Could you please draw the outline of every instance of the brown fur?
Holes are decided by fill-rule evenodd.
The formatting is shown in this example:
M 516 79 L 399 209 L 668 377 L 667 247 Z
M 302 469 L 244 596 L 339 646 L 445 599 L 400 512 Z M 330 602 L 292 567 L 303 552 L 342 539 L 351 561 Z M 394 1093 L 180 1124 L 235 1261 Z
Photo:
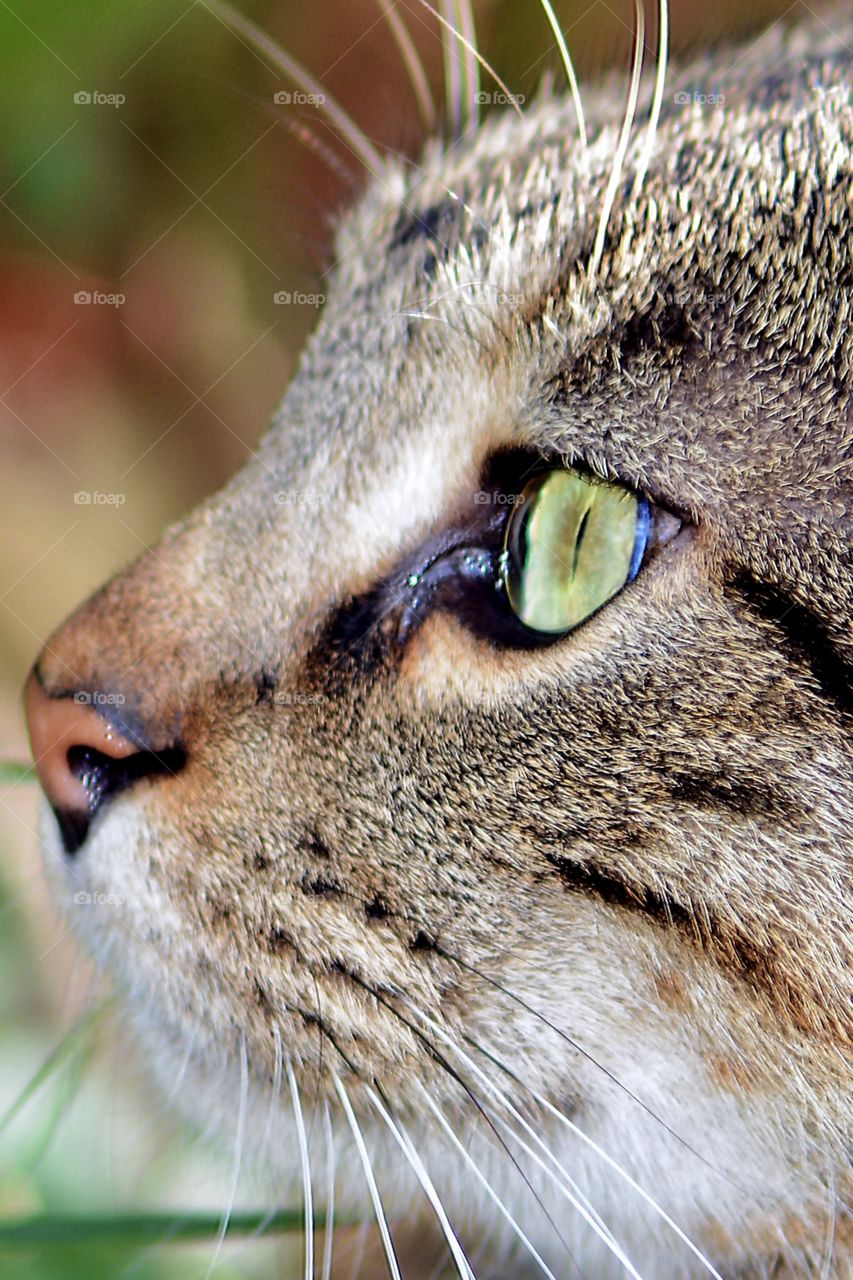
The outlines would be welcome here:
M 619 123 L 605 97 L 593 104 L 589 162 L 579 156 L 570 106 L 550 97 L 517 118 L 493 118 L 471 143 L 375 182 L 340 230 L 335 288 L 272 432 L 236 479 L 78 612 L 48 644 L 38 668 L 49 693 L 120 687 L 128 697 L 122 721 L 157 749 L 180 739 L 189 754 L 185 770 L 115 801 L 125 823 L 120 857 L 109 842 L 110 814 L 72 867 L 73 884 L 129 885 L 126 918 L 89 923 L 91 942 L 110 962 L 164 1077 L 192 1034 L 190 1091 L 233 1110 L 240 1033 L 246 1034 L 252 1087 L 267 1095 L 274 1067 L 272 1026 L 279 1026 L 305 1094 L 334 1097 L 329 1068 L 344 1074 L 365 1123 L 370 1110 L 362 1085 L 373 1080 L 417 1132 L 426 1127 L 417 1079 L 472 1133 L 483 1122 L 413 1023 L 408 996 L 452 1035 L 482 1040 L 592 1132 L 607 1132 L 608 1081 L 483 975 L 517 991 L 619 1078 L 632 1076 L 629 1049 L 685 1063 L 681 1094 L 646 1094 L 698 1156 L 673 1146 L 697 1187 L 684 1224 L 727 1276 L 821 1274 L 828 1200 L 840 1206 L 831 1276 L 853 1275 L 846 1215 L 851 1076 L 851 705 L 851 229 L 853 24 L 841 15 L 771 35 L 739 61 L 720 109 L 665 104 L 649 174 L 636 198 L 631 185 L 643 129 L 630 149 L 597 280 L 586 271 Z M 488 455 L 512 445 L 574 460 L 643 492 L 684 520 L 684 530 L 620 597 L 574 634 L 540 651 L 495 648 L 452 610 L 431 614 L 401 650 L 382 619 L 383 586 L 436 533 L 472 519 Z M 658 1221 L 624 1227 L 650 1277 L 702 1273 L 695 1259 L 655 1262 Z M 741 1103 L 749 1161 L 714 1116 Z M 728 1179 L 747 1183 L 736 1209 L 716 1213 Z M 482 1274 L 522 1273 L 498 1251 Z M 276 500 L 283 491 L 315 495 L 311 505 Z M 715 84 L 705 64 L 683 83 Z M 761 1182 L 772 1166 L 785 1190 Z

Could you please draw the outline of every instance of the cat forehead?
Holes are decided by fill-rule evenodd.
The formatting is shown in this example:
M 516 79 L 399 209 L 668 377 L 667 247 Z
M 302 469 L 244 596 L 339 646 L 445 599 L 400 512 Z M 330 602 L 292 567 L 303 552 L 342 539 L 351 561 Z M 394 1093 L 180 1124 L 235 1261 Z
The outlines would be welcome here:
M 831 188 L 839 172 L 849 171 L 852 129 L 848 74 L 853 22 L 837 13 L 832 23 L 821 21 L 797 29 L 778 27 L 746 50 L 731 50 L 672 74 L 664 93 L 645 180 L 635 185 L 634 178 L 646 152 L 653 81 L 646 80 L 614 196 L 603 273 L 593 282 L 598 302 L 609 288 L 625 296 L 654 270 L 665 275 L 670 261 L 680 277 L 707 269 L 707 255 L 684 254 L 684 248 L 703 241 L 723 255 L 731 245 L 751 232 L 755 208 L 783 213 L 796 202 L 798 176 Z M 381 281 L 401 304 L 463 286 L 476 274 L 484 291 L 518 301 L 549 287 L 556 275 L 576 306 L 597 311 L 587 294 L 584 268 L 592 248 L 622 126 L 624 86 L 615 84 L 585 96 L 588 140 L 582 145 L 572 100 L 545 96 L 522 111 L 496 113 L 458 143 L 428 145 L 418 167 L 393 166 L 371 183 L 364 198 L 342 225 L 338 241 L 338 277 L 343 290 L 378 299 L 376 257 L 363 251 L 367 244 L 381 252 Z

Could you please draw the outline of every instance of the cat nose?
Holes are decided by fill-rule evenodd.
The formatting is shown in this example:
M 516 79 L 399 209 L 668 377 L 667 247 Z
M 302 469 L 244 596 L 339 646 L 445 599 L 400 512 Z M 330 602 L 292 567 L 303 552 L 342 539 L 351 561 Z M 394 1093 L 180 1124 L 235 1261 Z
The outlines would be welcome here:
M 66 853 L 71 857 L 78 851 L 86 839 L 92 820 L 112 798 L 142 778 L 177 773 L 185 761 L 185 752 L 178 746 L 156 751 L 148 750 L 116 729 L 102 711 L 120 700 L 114 696 L 78 691 L 53 697 L 46 692 L 35 670 L 30 675 L 25 688 L 25 711 L 37 775 L 57 819 Z

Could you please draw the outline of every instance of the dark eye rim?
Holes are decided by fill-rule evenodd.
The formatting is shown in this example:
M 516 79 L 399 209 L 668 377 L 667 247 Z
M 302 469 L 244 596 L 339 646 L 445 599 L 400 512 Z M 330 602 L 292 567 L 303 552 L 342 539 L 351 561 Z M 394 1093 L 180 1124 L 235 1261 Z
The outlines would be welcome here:
M 665 517 L 678 533 L 685 521 L 670 508 L 655 501 L 651 496 L 617 479 L 605 479 L 581 461 L 531 450 L 507 450 L 492 455 L 485 465 L 470 521 L 445 531 L 395 573 L 393 593 L 399 607 L 396 641 L 403 646 L 435 608 L 456 616 L 474 635 L 495 647 L 532 650 L 554 646 L 584 627 L 628 588 L 674 535 L 656 537 L 657 517 Z M 625 586 L 575 626 L 564 631 L 546 632 L 530 627 L 517 616 L 507 597 L 502 566 L 508 523 L 516 509 L 518 497 L 537 475 L 559 469 L 576 471 L 595 484 L 620 484 L 636 497 L 645 538 L 638 537 Z
M 530 456 L 523 454 L 514 458 L 505 456 L 490 463 L 493 484 L 506 483 L 506 467 L 521 467 L 521 482 L 513 486 L 514 492 L 502 496 L 508 510 L 502 527 L 505 547 L 501 557 L 501 577 L 505 580 L 508 550 L 514 523 L 523 517 L 518 499 L 531 492 L 538 481 L 556 471 L 570 472 L 580 475 L 590 484 L 598 484 L 617 487 L 632 495 L 636 502 L 637 521 L 633 551 L 624 583 L 616 592 L 575 625 L 561 630 L 545 631 L 532 627 L 517 616 L 510 602 L 507 590 L 503 592 L 505 606 L 529 644 L 555 644 L 591 621 L 602 609 L 613 602 L 639 575 L 663 541 L 654 536 L 656 516 L 664 516 L 675 522 L 676 529 L 680 529 L 682 520 L 637 489 L 616 479 L 605 479 L 583 464 L 541 454 Z

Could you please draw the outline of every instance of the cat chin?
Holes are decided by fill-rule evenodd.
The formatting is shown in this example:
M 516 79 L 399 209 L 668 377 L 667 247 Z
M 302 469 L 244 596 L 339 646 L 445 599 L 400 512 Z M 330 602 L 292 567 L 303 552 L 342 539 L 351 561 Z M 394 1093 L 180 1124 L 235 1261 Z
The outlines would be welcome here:
M 593 902 L 554 927 L 563 938 L 564 964 L 551 965 L 547 1012 L 588 1051 L 581 1052 L 559 1033 L 491 990 L 467 1021 L 471 1039 L 499 1049 L 517 1079 L 458 1055 L 443 1041 L 440 1049 L 475 1086 L 480 1107 L 448 1080 L 427 1090 L 400 1075 L 382 1091 L 465 1247 L 484 1259 L 477 1278 L 489 1276 L 489 1258 L 513 1262 L 513 1277 L 536 1274 L 531 1248 L 558 1277 L 564 1274 L 567 1251 L 598 1280 L 624 1277 L 626 1256 L 645 1280 L 708 1274 L 679 1231 L 720 1265 L 741 1268 L 749 1240 L 779 1247 L 799 1205 L 827 1203 L 823 1167 L 805 1167 L 806 1140 L 794 1098 L 715 1085 L 697 1041 L 684 1031 L 690 1022 L 638 992 L 644 946 L 636 931 L 614 929 L 608 911 Z M 52 813 L 42 814 L 42 838 L 55 895 L 83 944 L 118 982 L 132 1035 L 164 1098 L 221 1157 L 223 1169 L 239 1166 L 263 1209 L 302 1203 L 300 1136 L 285 1061 L 299 1052 L 283 1030 L 278 1070 L 269 1034 L 264 1041 L 236 1016 L 228 991 L 201 993 L 192 937 L 149 868 L 159 853 L 138 806 L 117 804 L 93 831 L 82 861 L 64 858 Z M 375 1212 L 359 1146 L 328 1072 L 319 1101 L 316 1074 L 306 1062 L 298 1077 L 316 1207 L 324 1209 L 332 1164 L 338 1212 L 348 1220 L 373 1220 Z M 440 1230 L 430 1196 L 368 1091 L 345 1080 L 386 1215 L 392 1225 L 418 1219 L 429 1236 Z M 541 1003 L 542 956 L 559 954 L 558 939 L 545 937 L 544 925 L 533 943 L 501 969 L 500 981 L 533 1007 Z M 721 996 L 706 986 L 705 1030 L 722 1037 Z M 616 1253 L 604 1240 L 598 1215 L 618 1245 Z M 448 1122 L 444 1128 L 428 1102 L 441 1103 Z M 517 1237 L 511 1222 L 522 1224 L 528 1246 Z
M 434 1121 L 428 1108 L 398 1120 L 428 1180 L 430 1195 L 380 1114 L 357 1100 L 358 1127 L 405 1277 L 420 1280 L 433 1271 L 419 1269 L 424 1256 L 446 1256 L 452 1274 L 448 1244 L 434 1207 L 439 1201 L 480 1280 L 505 1280 L 508 1260 L 515 1280 L 544 1275 L 539 1260 L 558 1277 L 565 1275 L 567 1254 L 595 1280 L 625 1280 L 626 1258 L 644 1280 L 669 1280 L 713 1274 L 699 1255 L 705 1253 L 726 1276 L 738 1274 L 772 1248 L 782 1248 L 797 1205 L 817 1190 L 805 1187 L 785 1168 L 759 1164 L 743 1133 L 721 1109 L 716 1119 L 725 1129 L 716 1154 L 742 1160 L 737 1174 L 710 1167 L 627 1099 L 612 1101 L 605 1116 L 592 1112 L 578 1117 L 589 1141 L 584 1143 L 557 1121 L 540 1118 L 519 1145 L 498 1122 L 494 1130 L 474 1117 L 450 1127 L 464 1138 L 464 1153 Z M 240 1064 L 223 1055 L 217 1067 L 211 1047 L 179 1028 L 167 1029 L 150 1008 L 131 1003 L 127 1011 L 140 1052 L 150 1060 L 154 1082 L 167 1103 L 218 1156 L 225 1178 L 239 1167 L 239 1201 L 261 1212 L 304 1205 L 299 1133 L 287 1081 L 258 1083 L 249 1073 L 244 1086 Z M 341 1109 L 313 1103 L 308 1086 L 301 1093 L 315 1212 L 325 1214 L 329 1201 L 330 1172 L 333 1176 L 336 1222 L 375 1224 L 376 1209 L 353 1133 Z M 523 1224 L 523 1239 L 512 1224 Z

